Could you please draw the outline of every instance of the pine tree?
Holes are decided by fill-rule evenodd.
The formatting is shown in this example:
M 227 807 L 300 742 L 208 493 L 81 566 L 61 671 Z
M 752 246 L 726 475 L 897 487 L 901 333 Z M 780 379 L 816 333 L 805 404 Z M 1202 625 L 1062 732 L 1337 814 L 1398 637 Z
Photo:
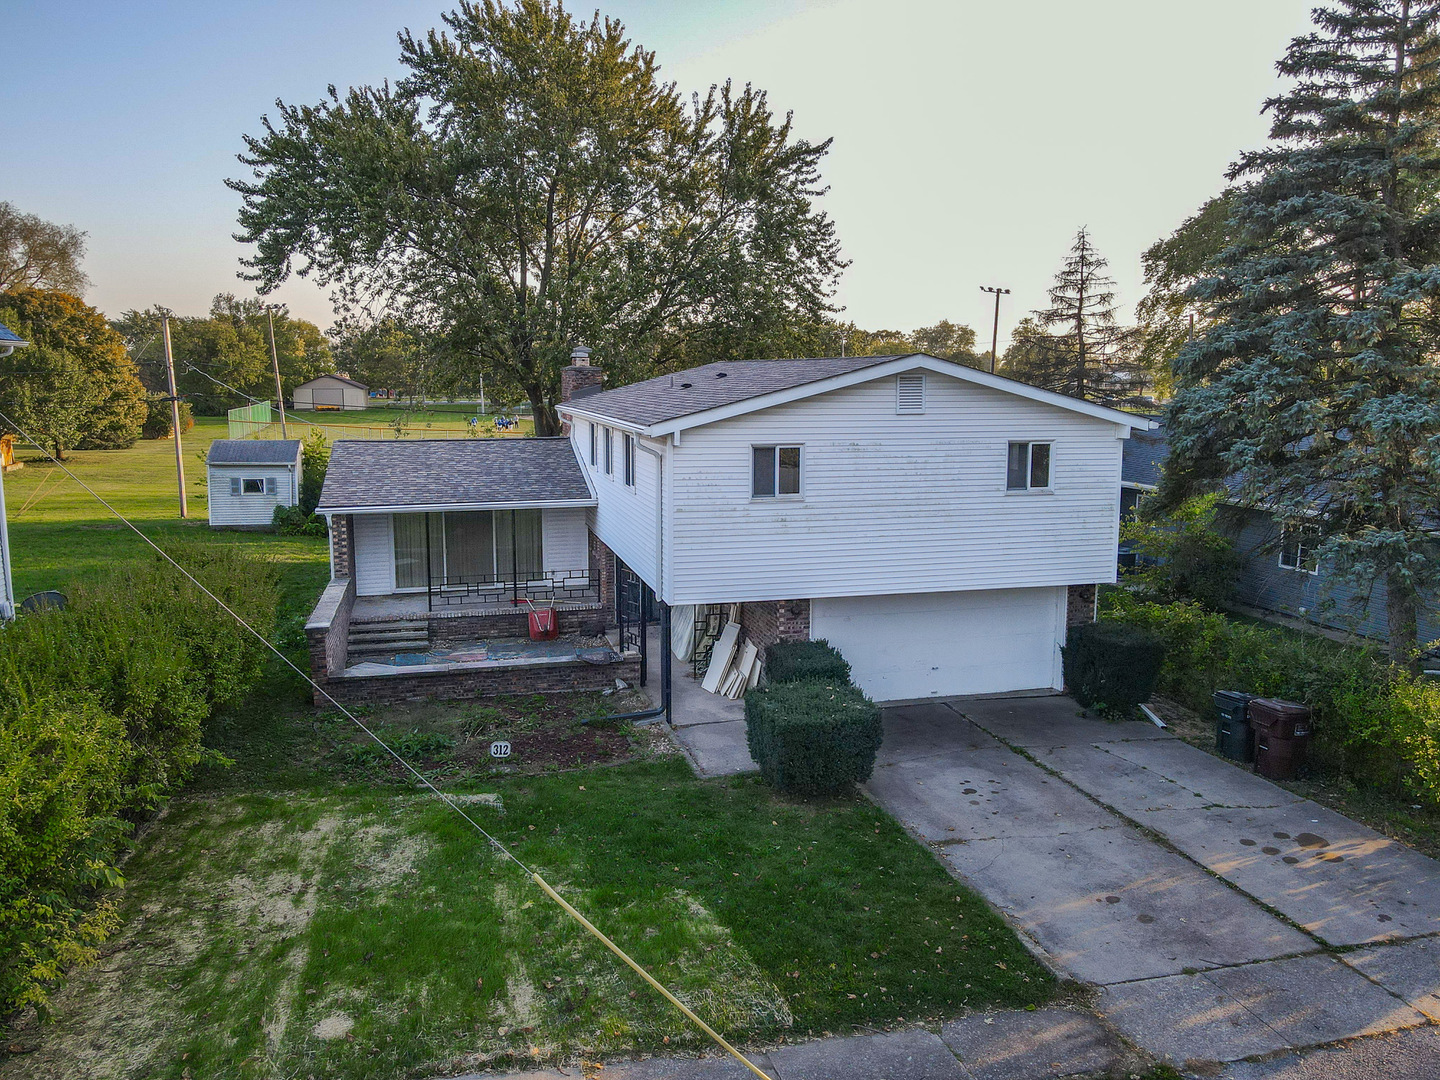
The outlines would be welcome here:
M 1093 247 L 1086 229 L 1081 229 L 1048 294 L 1051 307 L 1033 314 L 1046 333 L 1034 340 L 1036 347 L 1029 363 L 1017 369 L 1017 377 L 1046 389 L 1107 404 L 1117 404 L 1138 395 L 1143 388 L 1142 371 L 1134 359 L 1135 333 L 1116 320 L 1114 281 L 1105 273 L 1109 263 Z
M 1317 30 L 1293 41 L 1278 68 L 1294 87 L 1264 105 L 1273 118 L 1270 144 L 1232 165 L 1234 241 L 1219 254 L 1192 290 L 1214 322 L 1176 357 L 1178 392 L 1170 410 L 1170 494 L 1227 481 L 1281 518 L 1319 527 L 1326 538 L 1318 554 L 1336 573 L 1358 584 L 1382 585 L 1387 599 L 1391 656 L 1409 663 L 1416 653 L 1417 607 L 1440 573 L 1434 539 L 1440 480 L 1440 208 L 1435 195 L 1440 172 L 1440 48 L 1440 3 L 1435 0 L 1338 0 L 1312 14 Z

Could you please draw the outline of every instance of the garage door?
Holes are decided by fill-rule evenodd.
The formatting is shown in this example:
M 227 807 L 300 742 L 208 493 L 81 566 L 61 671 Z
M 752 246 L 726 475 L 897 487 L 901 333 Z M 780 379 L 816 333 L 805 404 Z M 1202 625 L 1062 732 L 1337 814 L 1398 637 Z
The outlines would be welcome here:
M 1063 587 L 819 599 L 812 600 L 811 634 L 836 646 L 851 665 L 855 683 L 876 701 L 1061 687 L 1059 646 L 1064 632 L 1066 591 Z

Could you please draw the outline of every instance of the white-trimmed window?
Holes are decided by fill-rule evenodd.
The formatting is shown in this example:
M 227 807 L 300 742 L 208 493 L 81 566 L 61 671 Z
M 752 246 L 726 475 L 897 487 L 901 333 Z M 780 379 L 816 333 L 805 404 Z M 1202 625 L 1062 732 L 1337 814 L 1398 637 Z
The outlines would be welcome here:
M 1290 524 L 1281 526 L 1279 550 L 1279 564 L 1281 568 L 1312 574 L 1318 573 L 1318 559 L 1315 552 L 1322 540 L 1320 532 L 1314 525 Z
M 592 422 L 588 422 L 589 434 L 589 462 L 592 468 L 596 466 L 597 462 L 597 444 L 598 438 L 597 425 Z
M 787 446 L 752 446 L 752 498 L 797 497 L 801 495 L 801 474 L 802 460 L 801 447 L 797 445 Z
M 896 376 L 896 414 L 917 414 L 925 412 L 925 375 L 921 373 L 905 373 Z
M 1012 442 L 1008 444 L 1006 487 L 1010 491 L 1031 490 L 1049 490 L 1052 486 L 1052 445 L 1048 442 Z
M 603 442 L 604 446 L 604 470 L 607 475 L 613 475 L 613 431 L 607 427 L 604 430 Z
M 262 478 L 233 477 L 230 481 L 230 492 L 232 496 L 251 495 L 274 495 L 276 491 L 276 481 L 274 477 Z
M 623 480 L 626 486 L 634 487 L 636 482 L 635 472 L 636 466 L 636 440 L 634 436 L 627 433 L 622 436 L 623 442 Z

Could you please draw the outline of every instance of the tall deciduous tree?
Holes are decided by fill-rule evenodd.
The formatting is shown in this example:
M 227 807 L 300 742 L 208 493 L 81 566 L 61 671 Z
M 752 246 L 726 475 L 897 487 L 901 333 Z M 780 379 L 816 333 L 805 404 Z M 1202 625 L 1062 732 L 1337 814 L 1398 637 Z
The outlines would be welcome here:
M 85 250 L 85 233 L 69 225 L 58 225 L 21 211 L 9 202 L 0 202 L 0 292 L 29 288 L 57 290 L 81 296 L 89 282 L 80 266 Z
M 1273 118 L 1270 144 L 1233 165 L 1235 239 L 1190 291 L 1215 324 L 1180 351 L 1176 367 L 1179 389 L 1170 411 L 1172 493 L 1239 476 L 1248 495 L 1294 520 L 1319 525 L 1328 537 L 1319 551 L 1347 578 L 1384 585 L 1392 658 L 1409 662 L 1415 654 L 1418 605 L 1440 576 L 1440 553 L 1433 538 L 1440 487 L 1440 213 L 1434 193 L 1440 173 L 1440 4 L 1432 0 L 1338 0 L 1314 12 L 1315 31 L 1294 40 L 1277 67 L 1294 87 L 1264 105 Z
M 444 16 L 447 32 L 400 36 L 401 60 L 409 72 L 397 84 L 335 92 L 319 105 L 279 106 L 278 118 L 245 143 L 254 181 L 229 181 L 243 198 L 240 239 L 256 246 L 248 265 L 263 289 L 272 289 L 297 268 L 334 287 L 344 307 L 398 315 L 448 342 L 450 352 L 470 358 L 492 386 L 508 385 L 529 397 L 539 433 L 555 432 L 559 374 L 575 344 L 588 344 L 612 378 L 645 374 L 683 355 L 687 341 L 708 336 L 715 342 L 711 359 L 750 353 L 748 339 L 823 316 L 842 264 L 831 221 L 812 204 L 822 192 L 817 167 L 829 147 L 794 138 L 788 118 L 776 121 L 762 91 L 725 85 L 685 103 L 672 84 L 661 83 L 654 54 L 631 44 L 617 20 L 577 21 L 555 0 L 482 1 Z M 747 340 L 736 340 L 732 327 L 747 327 Z
M 147 415 L 146 394 L 124 343 L 99 312 L 72 295 L 53 290 L 21 289 L 0 295 L 0 321 L 33 344 L 31 348 L 18 350 L 0 360 L 0 406 L 28 428 L 42 422 L 52 450 L 126 448 L 138 439 Z
M 1033 313 L 1037 323 L 1046 333 L 1030 342 L 1034 347 L 1025 366 L 1016 370 L 1013 376 L 1046 389 L 1107 404 L 1118 404 L 1138 395 L 1145 386 L 1135 356 L 1135 335 L 1133 329 L 1120 324 L 1116 317 L 1114 282 L 1107 274 L 1108 262 L 1095 249 L 1085 228 L 1081 228 L 1049 292 L 1050 308 Z

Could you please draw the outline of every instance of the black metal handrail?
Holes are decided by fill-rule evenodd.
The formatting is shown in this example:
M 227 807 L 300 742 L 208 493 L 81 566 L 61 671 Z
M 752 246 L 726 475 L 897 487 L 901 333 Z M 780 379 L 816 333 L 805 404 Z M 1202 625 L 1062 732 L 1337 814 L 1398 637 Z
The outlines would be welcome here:
M 598 606 L 600 599 L 600 571 L 595 568 L 554 569 L 525 574 L 467 576 L 463 575 L 444 576 L 432 575 L 427 591 L 427 609 L 434 612 L 438 608 L 508 603 L 516 605 L 527 599 L 539 604 L 548 603 L 589 602 Z

